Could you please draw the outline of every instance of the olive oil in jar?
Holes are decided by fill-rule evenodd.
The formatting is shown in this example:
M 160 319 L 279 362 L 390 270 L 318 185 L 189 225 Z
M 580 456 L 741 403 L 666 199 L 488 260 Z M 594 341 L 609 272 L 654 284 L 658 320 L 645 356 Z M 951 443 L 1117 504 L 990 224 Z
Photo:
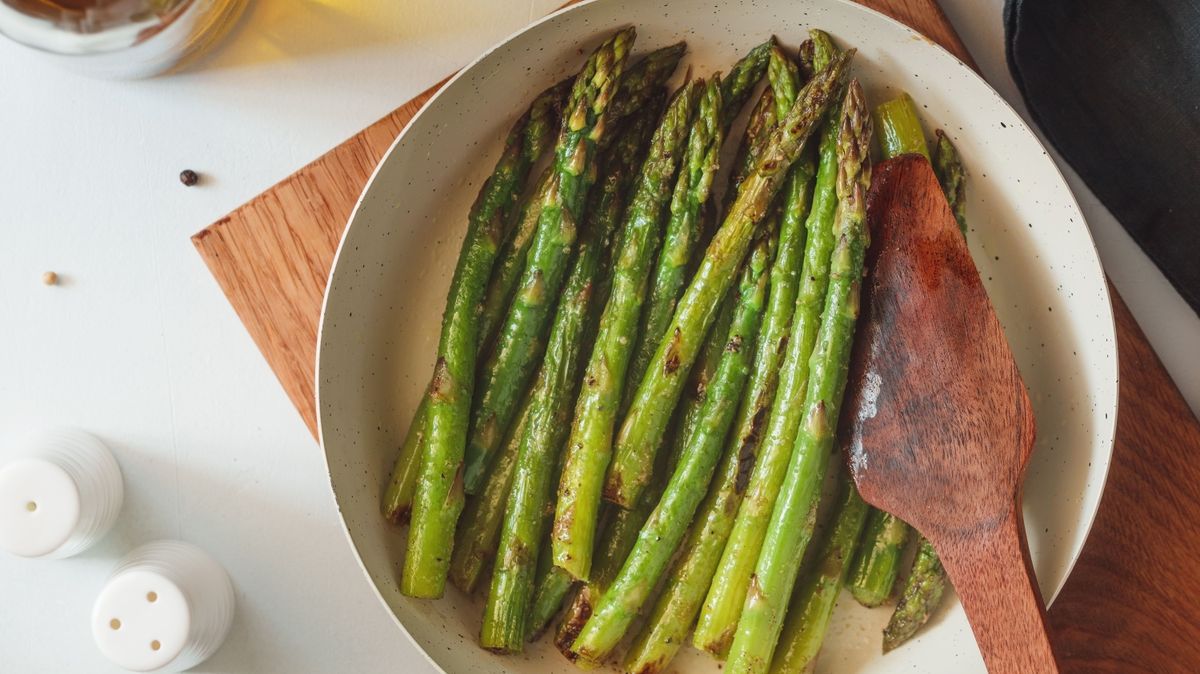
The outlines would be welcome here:
M 107 77 L 145 77 L 179 67 L 215 43 L 237 19 L 247 0 L 0 0 L 0 33 L 45 53 L 47 57 L 80 71 Z

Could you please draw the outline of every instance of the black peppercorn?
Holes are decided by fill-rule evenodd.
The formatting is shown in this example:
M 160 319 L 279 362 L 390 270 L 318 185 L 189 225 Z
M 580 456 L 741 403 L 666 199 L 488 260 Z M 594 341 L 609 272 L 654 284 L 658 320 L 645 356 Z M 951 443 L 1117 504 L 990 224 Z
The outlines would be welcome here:
M 184 185 L 189 187 L 197 184 L 200 178 L 199 174 L 190 169 L 182 170 L 179 176 L 180 182 Z

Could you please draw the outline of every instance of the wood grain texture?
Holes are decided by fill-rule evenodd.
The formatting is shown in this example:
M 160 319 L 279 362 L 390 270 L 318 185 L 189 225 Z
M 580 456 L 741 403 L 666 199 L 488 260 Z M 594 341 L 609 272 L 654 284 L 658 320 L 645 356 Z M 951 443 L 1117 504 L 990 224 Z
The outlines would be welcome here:
M 1049 613 L 1051 631 L 1064 671 L 1085 673 L 1192 673 L 1200 671 L 1200 527 L 1196 525 L 1200 509 L 1200 425 L 1154 352 L 1123 300 L 1110 285 L 1117 330 L 1119 356 L 1120 396 L 1115 445 L 1108 480 L 1089 539 L 1073 571 Z
M 191 240 L 314 436 L 318 435 L 315 401 L 315 359 L 318 327 L 325 289 L 338 243 L 365 183 L 398 134 L 447 80 L 443 80 L 215 223 L 194 235 Z
M 928 159 L 918 154 L 904 154 L 874 166 L 867 209 L 871 243 L 866 267 L 872 271 L 863 286 L 861 315 L 842 416 L 850 470 L 864 500 L 909 522 L 934 544 L 963 606 L 991 674 L 1028 674 L 1058 672 L 1047 631 L 1045 608 L 1035 583 L 1020 510 L 1021 488 L 1035 438 L 1034 416 L 1026 387 L 967 245 Z M 895 354 L 914 354 L 920 357 L 897 358 Z
M 1110 478 L 1089 540 L 1063 592 L 1049 612 L 1052 636 L 1065 672 L 1200 672 L 1200 541 L 1200 460 L 1200 426 L 1115 289 L 1111 289 L 1120 357 L 1120 411 Z M 374 167 L 399 132 L 442 83 L 438 84 L 193 237 L 193 242 L 310 429 L 316 434 L 314 379 L 316 336 L 322 297 L 335 249 L 359 194 Z M 908 24 L 970 65 L 973 61 L 934 0 L 861 0 L 864 4 Z

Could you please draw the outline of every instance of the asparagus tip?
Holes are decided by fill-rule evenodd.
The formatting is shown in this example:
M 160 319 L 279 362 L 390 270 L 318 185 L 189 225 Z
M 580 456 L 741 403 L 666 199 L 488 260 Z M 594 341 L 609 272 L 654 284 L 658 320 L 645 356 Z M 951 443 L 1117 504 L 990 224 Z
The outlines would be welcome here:
M 893 633 L 891 629 L 892 625 L 890 624 L 883 631 L 883 636 L 881 650 L 883 654 L 887 654 L 901 645 L 906 641 L 907 637 Z
M 812 28 L 809 32 L 810 39 L 814 41 L 814 43 L 821 42 L 832 44 L 832 38 L 828 32 L 818 28 Z
M 837 195 L 842 199 L 849 199 L 858 187 L 864 194 L 870 180 L 869 149 L 871 134 L 871 122 L 862 88 L 858 80 L 854 78 L 848 87 L 843 107 L 837 144 L 838 160 Z
M 806 78 L 810 78 L 815 74 L 816 70 L 814 63 L 814 53 L 815 45 L 811 38 L 802 42 L 798 50 L 799 60 L 803 74 Z

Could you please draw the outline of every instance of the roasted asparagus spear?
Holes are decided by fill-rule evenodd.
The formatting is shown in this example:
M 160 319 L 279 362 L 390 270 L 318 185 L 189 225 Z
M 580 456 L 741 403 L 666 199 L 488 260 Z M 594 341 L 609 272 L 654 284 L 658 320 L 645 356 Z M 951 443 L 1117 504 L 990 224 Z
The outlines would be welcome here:
M 408 540 L 408 548 L 400 585 L 404 595 L 434 599 L 444 592 L 456 524 L 464 504 L 464 483 L 480 487 L 491 458 L 516 410 L 530 364 L 539 352 L 532 336 L 540 333 L 561 285 L 587 193 L 594 178 L 593 156 L 596 144 L 604 134 L 604 114 L 636 34 L 629 27 L 617 33 L 594 52 L 574 82 L 557 143 L 553 183 L 545 198 L 521 285 L 485 373 L 471 411 L 476 341 L 474 312 L 482 296 L 482 279 L 477 292 L 461 292 L 470 303 L 461 303 L 453 289 L 445 316 L 455 325 L 461 320 L 474 326 L 463 330 L 472 339 L 448 341 L 444 332 L 430 392 L 431 399 Z M 444 353 L 452 343 L 473 354 L 448 360 Z M 450 365 L 470 360 L 471 369 Z M 467 410 L 472 423 L 468 435 Z M 499 236 L 490 243 L 493 251 Z M 460 270 L 470 265 L 460 261 Z
M 633 507 L 651 476 L 654 458 L 685 380 L 684 375 L 693 363 L 720 302 L 733 283 L 735 273 L 746 254 L 755 228 L 766 216 L 773 198 L 782 187 L 790 167 L 800 155 L 808 138 L 840 88 L 853 55 L 851 51 L 836 56 L 830 65 L 805 86 L 786 118 L 781 120 L 750 175 L 738 188 L 738 196 L 707 250 L 640 385 L 619 434 L 605 485 L 605 498 L 625 508 Z
M 711 577 L 692 639 L 697 647 L 721 658 L 727 653 L 739 619 L 753 571 L 800 424 L 801 405 L 808 383 L 809 357 L 815 343 L 829 278 L 830 258 L 834 245 L 834 219 L 837 200 L 839 105 L 834 105 L 823 126 L 818 149 L 819 163 L 810 212 L 806 222 L 806 239 L 800 281 L 773 402 L 754 411 L 761 434 L 755 455 L 742 462 L 742 454 L 727 459 L 721 475 L 733 486 L 710 500 L 713 510 L 706 510 L 705 527 L 712 530 L 700 549 L 705 555 L 688 554 L 690 582 L 697 584 L 704 575 Z M 813 32 L 815 65 L 822 69 L 837 53 L 826 35 Z
M 497 652 L 521 651 L 531 630 L 531 612 L 535 605 L 535 579 L 541 546 L 547 538 L 554 490 L 561 451 L 566 439 L 573 402 L 579 390 L 584 361 L 599 318 L 597 306 L 609 292 L 610 253 L 618 219 L 607 217 L 590 218 L 591 227 L 584 230 L 557 307 L 547 343 L 546 354 L 529 395 L 530 405 L 526 425 L 518 450 L 480 636 L 480 645 Z M 640 135 L 636 126 L 630 136 Z
M 559 123 L 568 83 L 562 82 L 542 92 L 509 132 L 505 147 L 491 175 L 481 189 L 468 217 L 468 227 L 444 313 L 438 360 L 447 359 L 447 371 L 459 372 L 474 367 L 479 348 L 489 332 L 482 320 L 478 325 L 470 320 L 474 303 L 480 302 L 481 293 L 492 293 L 496 284 L 488 282 L 489 275 L 496 276 L 492 268 L 510 264 L 514 257 L 506 248 L 496 249 L 499 239 L 512 240 L 524 229 L 525 213 L 531 206 L 518 210 L 515 205 L 530 169 L 549 148 Z M 395 523 L 401 523 L 409 517 L 420 469 L 430 410 L 434 407 L 432 385 L 428 388 L 411 420 L 383 497 L 382 510 L 385 517 Z M 458 415 L 464 420 L 469 413 L 473 379 L 469 376 L 467 382 L 457 382 L 456 408 L 437 407 L 439 418 Z
M 820 490 L 829 460 L 849 366 L 849 358 L 858 315 L 860 290 L 869 235 L 865 226 L 866 194 L 870 184 L 870 157 L 871 123 L 861 88 L 856 80 L 850 83 L 842 108 L 837 147 L 838 163 L 837 192 L 839 201 L 835 218 L 836 245 L 830 263 L 830 279 L 817 340 L 810 359 L 810 380 L 804 400 L 801 425 L 788 469 L 755 567 L 753 585 L 745 598 L 745 604 L 729 654 L 728 671 L 738 673 L 767 672 L 780 633 L 785 609 L 792 593 L 805 549 L 812 536 Z
M 692 114 L 705 85 L 695 80 L 684 85 L 674 97 L 651 142 L 651 149 L 641 169 L 635 191 L 628 207 L 613 268 L 612 289 L 601 318 L 596 338 L 584 373 L 566 450 L 566 457 L 560 481 L 552 537 L 555 564 L 580 580 L 588 579 L 599 507 L 602 478 L 611 451 L 612 435 L 630 356 L 637 338 L 638 320 L 650 277 L 650 268 L 661 239 L 665 211 L 686 141 Z M 714 85 L 708 90 L 720 92 Z
M 737 302 L 717 368 L 706 389 L 696 422 L 690 430 L 669 483 L 639 534 L 636 542 L 616 578 L 603 595 L 572 649 L 583 659 L 600 663 L 611 653 L 647 600 L 686 531 L 710 480 L 747 378 L 766 300 L 769 272 L 777 243 L 778 231 L 763 230 L 749 255 L 738 287 Z

